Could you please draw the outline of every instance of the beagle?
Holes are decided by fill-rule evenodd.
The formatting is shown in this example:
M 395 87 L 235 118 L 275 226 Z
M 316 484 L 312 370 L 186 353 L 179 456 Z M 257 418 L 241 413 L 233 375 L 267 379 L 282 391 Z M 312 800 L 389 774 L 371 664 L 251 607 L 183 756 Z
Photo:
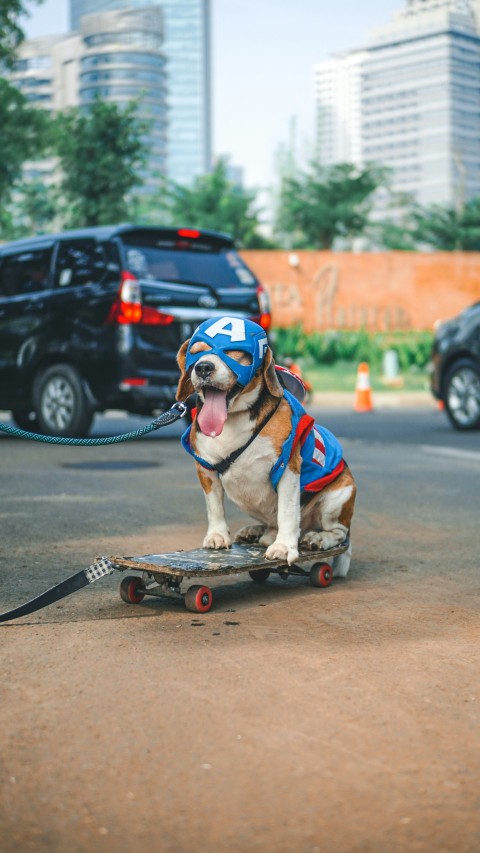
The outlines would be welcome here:
M 349 535 L 357 487 L 337 439 L 325 428 L 316 424 L 292 393 L 282 386 L 264 330 L 255 322 L 235 317 L 224 317 L 203 322 L 180 349 L 177 358 L 181 374 L 176 399 L 183 402 L 196 391 L 198 404 L 192 426 L 182 435 L 182 444 L 195 460 L 198 477 L 206 498 L 208 527 L 202 547 L 216 549 L 229 548 L 232 542 L 224 511 L 224 493 L 259 523 L 243 527 L 235 536 L 234 542 L 262 544 L 266 547 L 265 559 L 281 559 L 292 565 L 298 557 L 300 550 L 326 550 L 344 542 Z M 333 576 L 347 576 L 351 557 L 350 548 L 334 559 Z

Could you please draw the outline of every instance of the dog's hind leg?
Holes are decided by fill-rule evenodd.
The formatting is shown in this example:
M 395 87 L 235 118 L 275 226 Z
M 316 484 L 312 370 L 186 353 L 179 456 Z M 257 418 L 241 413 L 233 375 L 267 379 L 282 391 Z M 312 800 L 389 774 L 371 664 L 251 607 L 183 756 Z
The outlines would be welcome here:
M 350 542 L 348 549 L 343 553 L 337 556 L 333 560 L 332 565 L 333 573 L 333 577 L 346 577 L 348 573 L 350 565 L 352 553 L 352 547 Z
M 235 535 L 233 542 L 249 544 L 258 543 L 266 530 L 266 525 L 262 524 L 256 525 L 247 525 L 241 528 Z
M 308 550 L 327 550 L 343 543 L 348 535 L 352 518 L 356 492 L 356 487 L 350 472 L 346 470 L 334 483 L 324 489 L 307 507 L 302 518 L 302 526 L 303 534 L 300 541 L 301 547 Z M 348 563 L 344 561 L 344 573 L 348 572 Z
M 343 543 L 347 536 L 349 530 L 343 525 L 337 523 L 327 530 L 313 530 L 308 532 L 301 538 L 300 543 L 302 549 L 315 551 L 318 550 L 328 550 Z
M 270 546 L 275 540 L 277 535 L 277 528 L 265 528 L 265 531 L 262 536 L 260 540 L 260 544 L 266 547 Z

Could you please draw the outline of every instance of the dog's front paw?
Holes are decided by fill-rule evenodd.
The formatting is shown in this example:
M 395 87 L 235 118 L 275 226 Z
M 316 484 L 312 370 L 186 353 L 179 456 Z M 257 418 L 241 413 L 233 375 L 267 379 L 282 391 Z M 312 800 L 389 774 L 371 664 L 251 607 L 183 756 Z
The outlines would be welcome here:
M 224 533 L 220 532 L 208 532 L 203 541 L 203 547 L 205 548 L 218 550 L 221 549 L 227 549 L 231 547 L 231 539 L 228 532 Z
M 286 562 L 290 565 L 294 563 L 297 558 L 298 560 L 299 553 L 297 548 L 288 546 L 276 541 L 271 545 L 268 548 L 265 554 L 265 560 L 281 560 Z

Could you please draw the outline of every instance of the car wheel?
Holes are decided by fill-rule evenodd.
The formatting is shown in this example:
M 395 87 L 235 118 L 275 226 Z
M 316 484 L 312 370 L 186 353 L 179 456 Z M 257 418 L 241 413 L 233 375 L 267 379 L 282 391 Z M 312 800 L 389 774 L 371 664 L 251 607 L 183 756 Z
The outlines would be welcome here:
M 36 414 L 33 410 L 23 409 L 15 409 L 11 411 L 11 416 L 16 426 L 25 431 L 36 432 L 40 429 L 39 424 Z
M 456 363 L 449 371 L 446 377 L 444 387 L 444 398 L 446 411 L 453 426 L 460 430 L 480 428 L 480 367 L 467 358 Z
M 38 375 L 34 383 L 33 394 L 36 412 L 41 430 L 44 434 L 65 437 L 80 437 L 88 434 L 93 418 L 94 413 L 87 397 L 82 379 L 77 370 L 68 364 L 59 364 L 47 368 Z

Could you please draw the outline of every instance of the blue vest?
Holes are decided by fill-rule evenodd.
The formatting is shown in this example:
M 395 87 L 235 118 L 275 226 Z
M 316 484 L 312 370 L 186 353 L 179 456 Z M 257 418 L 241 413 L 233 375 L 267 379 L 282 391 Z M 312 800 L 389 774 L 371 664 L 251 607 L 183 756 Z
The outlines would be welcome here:
M 292 411 L 292 430 L 282 446 L 280 455 L 270 470 L 270 479 L 275 490 L 298 443 L 300 443 L 302 460 L 300 478 L 301 492 L 319 492 L 329 483 L 336 479 L 345 468 L 342 447 L 334 435 L 326 428 L 315 423 L 314 419 L 306 413 L 303 407 L 291 393 L 284 389 L 283 393 Z M 190 442 L 191 425 L 180 438 L 184 449 L 194 457 L 196 461 L 206 469 L 215 470 L 213 466 L 194 452 Z

